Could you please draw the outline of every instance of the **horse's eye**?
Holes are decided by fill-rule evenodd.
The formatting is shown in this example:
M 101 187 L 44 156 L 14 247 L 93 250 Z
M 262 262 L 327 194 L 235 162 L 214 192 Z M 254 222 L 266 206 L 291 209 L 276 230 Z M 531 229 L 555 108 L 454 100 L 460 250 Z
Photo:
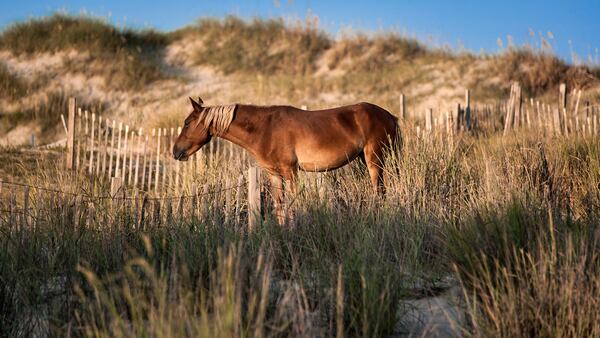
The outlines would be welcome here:
M 190 121 L 185 121 L 184 124 L 185 127 L 189 125 L 190 123 Z

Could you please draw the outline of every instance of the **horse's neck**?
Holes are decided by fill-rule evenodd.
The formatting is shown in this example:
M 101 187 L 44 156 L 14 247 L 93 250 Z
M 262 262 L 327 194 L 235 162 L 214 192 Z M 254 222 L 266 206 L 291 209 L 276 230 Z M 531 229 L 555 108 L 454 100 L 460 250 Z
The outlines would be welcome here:
M 260 122 L 260 117 L 254 112 L 248 112 L 247 106 L 242 105 L 238 105 L 232 122 L 226 132 L 218 136 L 238 145 L 253 154 L 256 154 L 255 149 L 257 142 L 262 134 L 263 129 Z

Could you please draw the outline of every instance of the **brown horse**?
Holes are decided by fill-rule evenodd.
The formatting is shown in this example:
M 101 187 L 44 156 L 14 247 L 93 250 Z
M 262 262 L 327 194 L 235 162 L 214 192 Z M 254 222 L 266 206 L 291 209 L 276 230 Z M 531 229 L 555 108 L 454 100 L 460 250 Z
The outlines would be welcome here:
M 298 170 L 311 171 L 329 171 L 343 166 L 360 156 L 367 165 L 374 191 L 382 194 L 386 191 L 383 183 L 384 149 L 390 147 L 400 137 L 397 125 L 397 118 L 382 108 L 369 103 L 363 103 L 347 106 L 315 111 L 306 111 L 290 106 L 269 106 L 237 105 L 205 107 L 201 99 L 197 102 L 190 98 L 193 110 L 186 119 L 184 126 L 173 147 L 173 155 L 175 159 L 184 161 L 214 137 L 220 137 L 240 146 L 252 154 L 260 166 L 269 173 L 276 212 L 280 223 L 284 219 L 281 208 L 283 197 L 283 180 L 290 183 L 289 187 L 295 193 Z

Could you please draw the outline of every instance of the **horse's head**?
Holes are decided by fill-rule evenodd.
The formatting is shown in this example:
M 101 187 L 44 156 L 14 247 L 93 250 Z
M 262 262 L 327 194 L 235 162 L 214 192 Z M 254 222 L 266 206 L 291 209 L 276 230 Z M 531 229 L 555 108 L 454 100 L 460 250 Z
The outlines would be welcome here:
M 203 102 L 200 97 L 197 102 L 190 98 L 193 110 L 185 120 L 184 125 L 173 147 L 173 155 L 176 160 L 186 161 L 189 157 L 210 141 L 212 137 L 209 128 L 206 127 L 202 120 L 205 116 L 202 116 L 203 107 L 202 106 Z

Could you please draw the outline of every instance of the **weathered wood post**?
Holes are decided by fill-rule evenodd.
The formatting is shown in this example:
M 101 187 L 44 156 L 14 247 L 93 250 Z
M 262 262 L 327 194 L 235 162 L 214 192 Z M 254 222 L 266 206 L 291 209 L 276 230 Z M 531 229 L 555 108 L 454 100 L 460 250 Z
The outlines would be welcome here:
M 457 103 L 456 108 L 456 112 L 455 110 L 456 115 L 456 119 L 454 121 L 455 130 L 457 134 L 459 133 L 461 129 L 461 125 L 464 117 L 463 116 L 463 111 L 461 108 L 461 107 L 460 103 Z
M 111 179 L 110 194 L 113 199 L 120 197 L 123 195 L 123 189 L 122 191 L 123 186 L 123 182 L 120 178 L 116 177 L 112 177 Z
M 73 169 L 74 161 L 74 142 L 75 124 L 76 102 L 76 98 L 70 97 L 68 104 L 68 114 L 67 137 L 67 150 L 66 167 L 69 171 Z
M 124 183 L 126 182 L 125 180 L 127 172 L 126 169 L 127 169 L 128 153 L 129 143 L 128 145 L 129 135 L 129 126 L 125 124 L 125 131 L 123 147 L 122 168 L 117 168 L 118 171 L 121 171 L 121 176 Z M 120 175 L 115 175 L 118 176 Z
M 228 224 L 230 219 L 231 208 L 232 196 L 232 191 L 231 191 L 233 187 L 231 184 L 230 178 L 228 176 L 225 181 L 225 197 L 224 216 L 223 223 Z
M 28 216 L 29 214 L 29 210 L 30 190 L 29 186 L 25 186 L 24 188 L 23 195 L 23 207 L 22 222 L 21 222 L 23 226 L 29 226 Z
M 95 128 L 96 117 L 95 113 L 91 113 L 91 127 L 89 150 L 90 156 L 89 154 L 88 172 L 90 175 L 93 173 L 94 149 Z
M 465 95 L 465 127 L 467 131 L 470 131 L 471 127 L 471 114 L 470 97 L 471 99 L 470 90 L 466 88 Z
M 82 122 L 83 118 L 82 115 L 81 108 L 76 108 L 77 110 L 77 124 L 76 128 L 74 128 L 77 135 L 73 137 L 77 137 L 76 144 L 76 157 L 74 167 L 78 169 L 80 168 L 81 152 L 81 139 L 83 138 L 82 129 L 83 131 Z
M 559 108 L 558 107 L 554 109 L 553 114 L 554 132 L 555 134 L 560 135 L 561 133 L 561 125 Z
M 406 112 L 405 107 L 406 109 L 405 102 L 405 95 L 402 93 L 401 92 L 399 101 L 400 100 L 399 104 L 400 108 L 400 120 L 403 121 L 405 120 Z
M 432 109 L 430 108 L 428 108 L 425 115 L 425 126 L 426 134 L 428 135 L 431 133 L 432 129 Z
M 160 150 L 161 144 L 160 139 L 161 141 L 162 128 L 158 128 L 157 141 L 156 153 L 155 172 L 155 191 L 158 195 L 159 191 L 159 187 L 160 167 Z
M 240 224 L 241 209 L 242 197 L 242 193 L 243 189 L 242 189 L 244 182 L 244 178 L 243 174 L 240 174 L 238 178 L 238 183 L 236 191 L 236 196 L 235 215 L 235 219 L 236 225 Z
M 565 83 L 561 83 L 559 87 L 559 102 L 560 106 L 559 108 L 560 110 L 568 108 L 567 107 L 567 94 L 566 85 Z
M 260 223 L 261 219 L 261 207 L 260 184 L 260 168 L 255 166 L 248 168 L 248 230 L 251 231 L 257 227 Z
M 119 177 L 120 171 L 120 164 L 121 144 L 121 137 L 123 124 L 119 121 L 118 134 L 117 140 L 118 139 L 117 145 L 116 162 L 115 168 L 114 177 Z
M 17 209 L 16 194 L 13 189 L 8 188 L 10 189 L 9 197 L 10 195 L 9 204 L 9 226 L 14 229 L 19 229 L 17 222 L 18 219 L 17 214 Z
M 145 149 L 146 143 L 142 141 L 143 128 L 139 128 L 138 132 L 137 141 L 138 139 L 137 146 L 138 148 L 136 154 L 135 164 L 134 179 L 133 186 L 136 187 L 138 186 L 139 174 L 140 174 L 139 170 L 140 160 L 140 153 L 139 148 L 141 143 L 143 143 L 143 151 L 145 154 Z
M 196 214 L 198 207 L 198 202 L 197 197 L 198 193 L 197 192 L 197 188 L 196 184 L 192 184 L 192 188 L 191 205 L 191 218 L 194 223 L 196 219 Z

